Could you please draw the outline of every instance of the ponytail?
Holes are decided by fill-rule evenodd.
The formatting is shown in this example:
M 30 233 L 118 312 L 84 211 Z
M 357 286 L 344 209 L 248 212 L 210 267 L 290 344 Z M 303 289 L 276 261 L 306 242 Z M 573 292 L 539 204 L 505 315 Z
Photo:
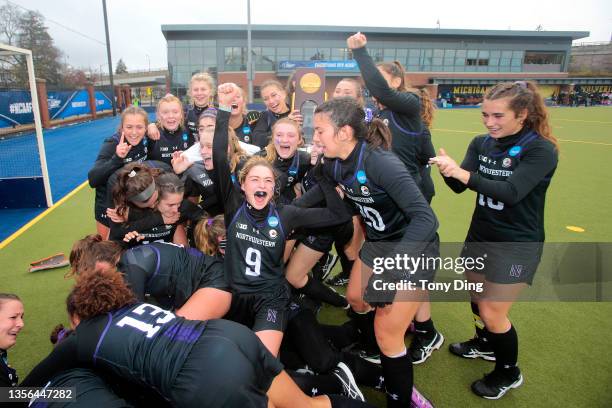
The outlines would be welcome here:
M 194 237 L 197 250 L 198 249 L 202 252 L 208 255 L 213 256 L 219 252 L 219 238 L 226 236 L 226 230 L 224 222 L 224 215 L 218 215 L 213 218 L 203 218 L 197 223 L 194 229 Z
M 113 189 L 113 201 L 118 215 L 122 217 L 126 214 L 127 210 L 130 205 L 130 197 L 136 196 L 146 190 L 153 183 L 155 178 L 160 174 L 161 169 L 152 169 L 142 164 L 136 163 L 132 163 L 127 165 L 119 172 L 116 183 Z
M 374 147 L 380 147 L 385 150 L 390 150 L 391 148 L 392 135 L 388 127 L 382 120 L 378 118 L 374 118 L 370 123 L 365 138 L 366 142 Z
M 376 66 L 384 70 L 388 74 L 395 78 L 399 78 L 401 82 L 396 91 L 403 92 L 407 92 L 409 88 L 409 84 L 407 82 L 405 77 L 406 73 L 405 70 L 400 62 L 396 60 L 391 62 L 379 62 Z

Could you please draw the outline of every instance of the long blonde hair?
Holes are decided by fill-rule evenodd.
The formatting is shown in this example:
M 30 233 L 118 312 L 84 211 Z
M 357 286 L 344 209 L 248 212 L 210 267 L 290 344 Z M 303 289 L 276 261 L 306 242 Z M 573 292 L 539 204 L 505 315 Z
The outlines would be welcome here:
M 275 129 L 278 125 L 285 124 L 289 124 L 295 127 L 299 137 L 298 147 L 304 146 L 304 141 L 302 133 L 299 124 L 293 120 L 286 117 L 278 119 L 272 126 L 271 131 L 271 137 L 270 142 L 266 145 L 265 150 L 266 154 L 265 158 L 271 163 L 274 163 L 278 155 L 275 147 L 274 140 L 274 135 Z M 295 154 L 299 154 L 297 150 Z

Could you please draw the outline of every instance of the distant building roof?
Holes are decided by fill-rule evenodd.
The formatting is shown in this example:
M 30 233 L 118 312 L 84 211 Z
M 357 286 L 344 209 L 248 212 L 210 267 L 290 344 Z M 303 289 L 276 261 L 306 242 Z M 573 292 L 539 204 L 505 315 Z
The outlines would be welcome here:
M 541 31 L 495 30 L 452 29 L 420 28 L 376 27 L 336 26 L 302 25 L 251 25 L 251 31 L 256 32 L 327 32 L 350 33 L 361 31 L 368 33 L 399 35 L 423 35 L 446 36 L 485 37 L 515 37 L 550 38 L 570 38 L 574 40 L 587 37 L 591 34 L 587 31 Z M 186 32 L 227 31 L 247 31 L 247 25 L 243 24 L 173 24 L 161 26 L 163 34 L 167 39 L 167 32 Z

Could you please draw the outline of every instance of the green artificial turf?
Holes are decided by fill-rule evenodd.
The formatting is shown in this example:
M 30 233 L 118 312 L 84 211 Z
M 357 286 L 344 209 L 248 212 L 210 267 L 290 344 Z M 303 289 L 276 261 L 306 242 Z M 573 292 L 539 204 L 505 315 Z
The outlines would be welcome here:
M 469 389 L 470 383 L 492 369 L 493 363 L 456 358 L 447 351 L 448 343 L 469 339 L 473 333 L 469 303 L 451 302 L 432 304 L 432 315 L 436 326 L 446 337 L 445 345 L 425 363 L 415 367 L 415 385 L 439 407 L 493 406 L 504 407 L 528 406 L 533 407 L 612 407 L 612 397 L 607 388 L 612 382 L 612 355 L 610 351 L 612 328 L 612 302 L 534 302 L 516 303 L 511 312 L 511 318 L 519 335 L 519 363 L 525 378 L 524 386 L 510 392 L 500 401 L 487 401 L 474 396 Z M 550 109 L 554 133 L 560 139 L 561 152 L 559 166 L 548 193 L 546 209 L 546 229 L 548 242 L 612 242 L 610 210 L 612 195 L 607 168 L 612 156 L 612 108 L 566 108 Z M 87 187 L 76 194 L 0 251 L 0 291 L 18 293 L 25 303 L 25 326 L 16 345 L 9 353 L 10 360 L 22 379 L 36 363 L 50 351 L 49 334 L 56 323 L 67 323 L 64 302 L 72 281 L 63 278 L 68 268 L 34 273 L 27 273 L 28 262 L 60 252 L 68 253 L 75 240 L 95 231 L 95 224 L 92 218 L 93 192 Z M 456 160 L 461 161 L 470 139 L 483 132 L 479 109 L 439 111 L 431 131 L 436 149 L 443 147 Z M 440 221 L 440 237 L 443 242 L 459 242 L 464 239 L 474 206 L 475 196 L 471 191 L 457 196 L 444 185 L 439 175 L 434 170 L 433 175 L 436 188 L 433 207 Z M 324 307 L 319 318 L 326 323 L 340 323 L 346 319 L 343 311 Z M 378 406 L 384 406 L 384 395 L 363 387 L 368 400 Z M 566 226 L 576 226 L 586 229 L 583 233 L 571 232 Z

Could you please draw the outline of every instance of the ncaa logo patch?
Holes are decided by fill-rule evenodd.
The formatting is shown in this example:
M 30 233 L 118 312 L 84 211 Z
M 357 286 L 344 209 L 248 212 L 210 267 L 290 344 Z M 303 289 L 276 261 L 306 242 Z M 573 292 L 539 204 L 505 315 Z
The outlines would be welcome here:
M 371 195 L 370 194 L 369 190 L 367 186 L 361 186 L 361 191 L 362 195 L 367 196 Z
M 274 239 L 275 238 L 279 235 L 278 234 L 276 230 L 272 229 L 269 233 L 270 237 Z
M 182 137 L 183 141 L 187 141 L 188 139 L 188 135 L 185 133 L 183 133 Z
M 250 130 L 251 131 L 249 126 L 244 126 L 243 129 L 242 128 L 244 134 L 246 135 L 250 134 Z M 245 135 L 245 140 L 247 140 L 247 138 Z
M 512 159 L 510 158 L 504 158 L 502 162 L 502 166 L 505 168 L 507 168 L 511 166 L 512 164 Z
M 273 228 L 277 227 L 279 223 L 279 221 L 277 217 L 275 216 L 270 216 L 267 221 L 269 226 Z
M 514 157 L 518 155 L 521 151 L 521 146 L 513 146 L 509 151 L 509 156 Z
M 359 183 L 364 184 L 366 183 L 367 179 L 365 171 L 361 170 L 360 169 L 357 173 L 356 177 Z

